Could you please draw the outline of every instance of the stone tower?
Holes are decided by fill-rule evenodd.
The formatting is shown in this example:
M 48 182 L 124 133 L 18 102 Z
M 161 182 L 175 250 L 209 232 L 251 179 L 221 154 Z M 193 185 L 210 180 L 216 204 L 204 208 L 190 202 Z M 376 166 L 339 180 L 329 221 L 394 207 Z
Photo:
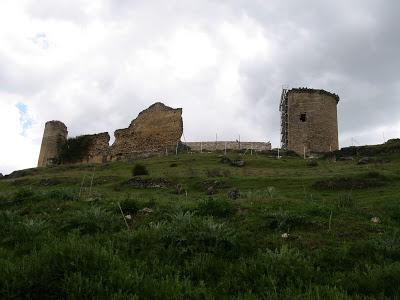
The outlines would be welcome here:
M 42 167 L 58 163 L 60 152 L 61 146 L 66 142 L 68 133 L 67 128 L 63 122 L 57 121 L 46 121 L 42 142 L 39 157 L 38 163 L 38 167 Z
M 338 138 L 337 107 L 339 100 L 338 95 L 323 90 L 303 88 L 298 88 L 289 90 L 283 89 L 280 106 L 281 116 L 281 143 L 283 149 L 292 150 L 301 155 L 313 153 L 320 153 L 333 151 L 339 149 Z

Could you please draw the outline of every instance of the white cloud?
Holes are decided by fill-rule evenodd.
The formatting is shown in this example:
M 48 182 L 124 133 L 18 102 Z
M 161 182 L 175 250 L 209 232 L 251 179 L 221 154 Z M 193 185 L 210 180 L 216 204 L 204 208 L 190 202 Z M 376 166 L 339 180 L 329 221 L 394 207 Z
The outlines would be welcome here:
M 279 120 L 278 103 L 282 84 L 329 89 L 340 94 L 339 114 L 342 145 L 348 144 L 348 137 L 369 132 L 380 132 L 383 126 L 390 136 L 396 135 L 399 104 L 396 100 L 400 93 L 396 79 L 399 62 L 397 55 L 399 40 L 395 31 L 397 1 L 381 7 L 373 1 L 338 1 L 327 4 L 314 0 L 304 2 L 290 1 L 211 1 L 44 0 L 2 0 L 0 4 L 0 116 L 2 120 L 2 141 L 11 140 L 14 146 L 2 149 L 8 160 L 0 163 L 0 168 L 7 169 L 35 166 L 45 121 L 55 119 L 63 121 L 67 126 L 71 135 L 109 131 L 128 126 L 131 120 L 142 110 L 157 100 L 171 106 L 183 108 L 185 136 L 187 140 L 213 140 L 216 132 L 221 139 L 236 139 L 240 133 L 242 139 L 271 140 L 276 147 L 279 142 Z M 33 127 L 21 137 L 18 111 L 15 106 L 19 101 L 28 105 Z M 380 136 L 365 135 L 365 143 L 381 142 Z M 21 153 L 9 151 L 16 145 L 24 146 L 17 151 L 30 150 L 21 160 Z M 14 121 L 16 130 L 7 131 L 3 126 Z M 374 122 L 364 122 L 362 116 L 373 116 Z

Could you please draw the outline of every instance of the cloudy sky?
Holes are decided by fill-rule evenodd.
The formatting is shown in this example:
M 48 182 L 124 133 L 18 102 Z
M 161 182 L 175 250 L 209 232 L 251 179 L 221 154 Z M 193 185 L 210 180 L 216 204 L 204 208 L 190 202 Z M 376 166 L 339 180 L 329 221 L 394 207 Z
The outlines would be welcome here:
M 400 137 L 400 40 L 398 14 L 400 10 L 400 0 L 340 0 L 332 1 L 310 0 L 157 0 L 0 0 L 0 172 L 4 174 L 16 169 L 36 166 L 45 121 L 54 119 L 64 121 L 71 136 L 107 131 L 112 135 L 115 129 L 127 127 L 140 111 L 159 100 L 170 106 L 183 108 L 184 134 L 187 141 L 214 140 L 216 132 L 221 140 L 236 139 L 240 133 L 242 140 L 271 141 L 274 147 L 279 145 L 279 116 L 278 105 L 282 86 L 322 88 L 339 94 L 341 98 L 338 108 L 340 145 L 381 143 L 385 139 Z

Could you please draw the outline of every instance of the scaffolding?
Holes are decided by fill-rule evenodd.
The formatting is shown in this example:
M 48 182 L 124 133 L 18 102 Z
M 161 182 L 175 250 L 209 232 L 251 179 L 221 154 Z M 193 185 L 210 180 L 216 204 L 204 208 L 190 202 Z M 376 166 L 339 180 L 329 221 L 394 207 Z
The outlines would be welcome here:
M 289 149 L 288 148 L 288 88 L 283 86 L 282 91 L 280 105 L 279 109 L 281 113 L 281 148 L 285 150 Z

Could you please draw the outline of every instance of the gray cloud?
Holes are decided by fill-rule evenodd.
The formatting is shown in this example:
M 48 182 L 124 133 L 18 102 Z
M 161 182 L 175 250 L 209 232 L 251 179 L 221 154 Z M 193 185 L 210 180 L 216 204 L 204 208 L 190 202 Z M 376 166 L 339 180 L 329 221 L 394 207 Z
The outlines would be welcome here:
M 30 138 L 39 146 L 42 127 L 47 119 L 60 119 L 66 123 L 72 135 L 113 130 L 127 126 L 140 111 L 156 101 L 162 101 L 171 106 L 183 107 L 185 136 L 188 140 L 213 139 L 216 132 L 221 138 L 234 139 L 240 134 L 244 139 L 271 140 L 274 146 L 279 145 L 279 115 L 278 106 L 282 85 L 322 88 L 340 94 L 339 112 L 341 145 L 349 145 L 351 136 L 363 143 L 381 143 L 381 131 L 387 131 L 387 136 L 393 137 L 399 134 L 400 80 L 397 74 L 400 66 L 397 54 L 400 44 L 397 31 L 397 13 L 400 9 L 400 3 L 393 0 L 384 1 L 368 0 L 324 2 L 315 0 L 303 1 L 140 1 L 114 0 L 92 1 L 85 0 L 61 1 L 42 0 L 32 1 L 28 5 L 15 8 L 12 23 L 0 30 L 0 37 L 4 40 L 0 49 L 0 89 L 8 94 L 1 101 L 22 98 L 29 107 L 33 122 Z

